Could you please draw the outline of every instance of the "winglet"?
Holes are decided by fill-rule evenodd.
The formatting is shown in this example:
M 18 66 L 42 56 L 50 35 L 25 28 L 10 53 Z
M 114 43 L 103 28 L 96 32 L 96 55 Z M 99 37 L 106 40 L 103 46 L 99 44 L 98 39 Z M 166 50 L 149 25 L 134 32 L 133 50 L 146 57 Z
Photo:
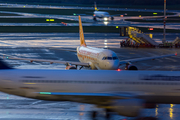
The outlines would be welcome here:
M 86 46 L 86 44 L 84 38 L 83 30 L 80 14 L 79 17 L 79 27 L 80 41 L 80 46 Z

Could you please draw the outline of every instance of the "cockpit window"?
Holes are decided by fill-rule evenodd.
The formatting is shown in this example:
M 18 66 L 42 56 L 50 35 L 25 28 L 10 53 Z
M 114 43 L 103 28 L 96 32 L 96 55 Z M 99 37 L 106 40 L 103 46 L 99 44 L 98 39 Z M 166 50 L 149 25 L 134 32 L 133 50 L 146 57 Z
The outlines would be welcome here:
M 116 57 L 103 57 L 102 60 L 115 60 L 119 58 Z
M 119 59 L 117 57 L 113 57 L 113 60 Z
M 102 60 L 106 60 L 107 57 L 103 57 Z
M 112 60 L 114 58 L 110 57 L 107 57 L 108 60 Z

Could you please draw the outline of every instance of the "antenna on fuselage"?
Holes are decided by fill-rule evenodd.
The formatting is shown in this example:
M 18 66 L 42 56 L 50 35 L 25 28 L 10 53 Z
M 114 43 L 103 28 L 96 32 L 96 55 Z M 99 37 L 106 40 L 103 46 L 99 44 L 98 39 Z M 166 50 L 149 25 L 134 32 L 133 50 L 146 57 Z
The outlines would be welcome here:
M 84 41 L 84 36 L 82 24 L 80 14 L 79 16 L 79 27 L 80 41 L 80 46 L 86 46 L 85 39 Z

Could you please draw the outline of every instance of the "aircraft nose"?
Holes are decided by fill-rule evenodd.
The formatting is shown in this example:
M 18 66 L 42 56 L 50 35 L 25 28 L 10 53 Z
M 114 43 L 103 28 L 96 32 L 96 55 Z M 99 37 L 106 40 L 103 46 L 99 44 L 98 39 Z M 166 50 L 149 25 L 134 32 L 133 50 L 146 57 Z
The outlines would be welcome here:
M 119 61 L 117 60 L 115 61 L 113 61 L 109 62 L 108 69 L 111 70 L 117 70 L 119 66 Z

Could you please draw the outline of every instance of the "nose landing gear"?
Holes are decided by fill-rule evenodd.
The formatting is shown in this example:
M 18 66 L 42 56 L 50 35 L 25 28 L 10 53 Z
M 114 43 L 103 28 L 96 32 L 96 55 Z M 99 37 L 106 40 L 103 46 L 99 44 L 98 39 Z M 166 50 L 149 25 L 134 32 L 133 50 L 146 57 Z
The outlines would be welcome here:
M 158 120 L 158 118 L 152 117 L 143 117 L 135 119 L 136 120 Z

